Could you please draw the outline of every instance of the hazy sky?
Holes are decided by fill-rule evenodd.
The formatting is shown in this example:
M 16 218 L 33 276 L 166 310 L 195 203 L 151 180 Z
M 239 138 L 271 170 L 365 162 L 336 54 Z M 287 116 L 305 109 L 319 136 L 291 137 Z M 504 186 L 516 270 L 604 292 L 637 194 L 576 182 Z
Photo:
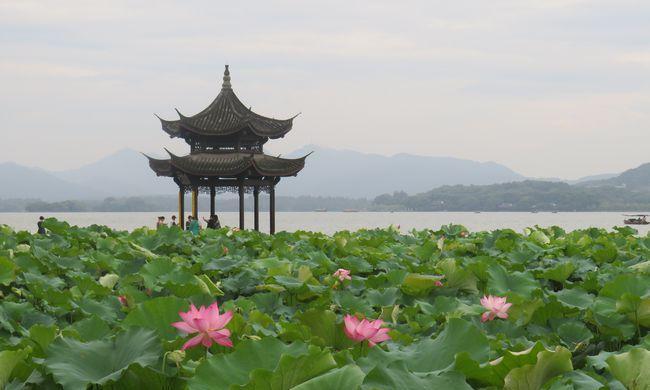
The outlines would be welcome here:
M 56 1 L 0 0 L 0 159 L 53 169 L 76 167 L 123 148 L 160 153 L 165 146 L 181 153 L 187 149 L 182 142 L 170 140 L 161 130 L 153 112 L 172 120 L 175 106 L 188 116 L 204 108 L 219 92 L 224 63 L 231 65 L 233 87 L 242 101 L 260 114 L 285 118 L 302 111 L 286 139 L 269 143 L 273 151 L 286 153 L 309 143 L 390 155 L 401 152 L 500 162 L 527 176 L 572 178 L 584 175 L 619 171 L 650 161 L 650 1 L 596 0 L 312 1 Z

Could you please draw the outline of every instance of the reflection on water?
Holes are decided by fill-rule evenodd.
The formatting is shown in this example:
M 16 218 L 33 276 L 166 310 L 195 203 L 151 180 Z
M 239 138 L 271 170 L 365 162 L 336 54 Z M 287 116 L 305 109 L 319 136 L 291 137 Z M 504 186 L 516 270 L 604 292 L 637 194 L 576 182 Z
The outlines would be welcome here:
M 321 231 L 329 234 L 339 230 L 354 230 L 365 228 L 386 227 L 392 224 L 401 226 L 401 230 L 431 228 L 436 229 L 443 225 L 451 223 L 461 224 L 473 231 L 509 228 L 519 231 L 528 226 L 549 226 L 556 225 L 568 230 L 572 230 L 593 227 L 611 228 L 615 226 L 623 226 L 623 217 L 621 213 L 607 212 L 534 213 L 505 212 L 483 213 L 453 212 L 349 212 L 277 212 L 276 217 L 276 229 L 289 231 L 302 230 Z M 168 221 L 172 213 L 166 212 L 134 212 L 130 213 L 110 212 L 94 212 L 92 213 L 52 213 L 43 215 L 67 221 L 74 225 L 85 226 L 93 224 L 102 224 L 116 229 L 129 230 L 143 226 L 155 227 L 156 217 L 164 214 Z M 20 230 L 36 231 L 36 223 L 40 213 L 0 213 L 0 224 L 6 224 Z M 238 224 L 238 214 L 234 212 L 222 212 L 218 214 L 223 224 L 234 227 Z M 268 231 L 268 213 L 261 213 L 260 222 L 263 231 Z M 634 226 L 642 236 L 650 233 L 650 225 Z M 253 213 L 246 213 L 246 227 L 253 227 Z M 198 217 L 207 217 L 206 213 Z

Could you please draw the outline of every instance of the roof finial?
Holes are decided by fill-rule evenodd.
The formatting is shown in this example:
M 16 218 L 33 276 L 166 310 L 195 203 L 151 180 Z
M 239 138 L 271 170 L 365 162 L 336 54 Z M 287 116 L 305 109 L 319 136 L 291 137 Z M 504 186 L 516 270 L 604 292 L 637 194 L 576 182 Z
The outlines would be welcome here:
M 225 68 L 223 79 L 222 89 L 231 89 L 229 66 L 226 63 Z

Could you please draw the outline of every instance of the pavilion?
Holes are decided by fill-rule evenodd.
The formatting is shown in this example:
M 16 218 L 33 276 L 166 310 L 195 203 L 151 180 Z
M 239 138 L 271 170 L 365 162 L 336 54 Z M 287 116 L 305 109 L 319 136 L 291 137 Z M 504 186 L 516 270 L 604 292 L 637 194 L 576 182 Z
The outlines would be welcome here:
M 191 213 L 194 218 L 198 218 L 198 193 L 203 192 L 210 194 L 210 215 L 215 215 L 215 198 L 217 192 L 237 192 L 239 197 L 239 228 L 244 230 L 244 198 L 246 193 L 252 193 L 254 205 L 254 229 L 259 231 L 259 192 L 268 192 L 270 200 L 270 234 L 275 233 L 275 187 L 282 177 L 296 176 L 304 167 L 306 156 L 295 159 L 287 159 L 264 154 L 263 147 L 268 140 L 282 138 L 292 129 L 294 117 L 280 120 L 259 115 L 243 104 L 234 93 L 231 85 L 229 68 L 226 64 L 221 91 L 209 106 L 194 116 L 186 116 L 176 110 L 180 119 L 170 121 L 160 118 L 163 130 L 172 138 L 182 138 L 190 147 L 190 154 L 183 156 L 177 156 L 168 151 L 170 159 L 157 159 L 147 156 L 151 169 L 159 176 L 172 177 L 179 188 L 178 199 L 180 226 L 184 227 L 184 202 L 186 192 L 191 192 Z

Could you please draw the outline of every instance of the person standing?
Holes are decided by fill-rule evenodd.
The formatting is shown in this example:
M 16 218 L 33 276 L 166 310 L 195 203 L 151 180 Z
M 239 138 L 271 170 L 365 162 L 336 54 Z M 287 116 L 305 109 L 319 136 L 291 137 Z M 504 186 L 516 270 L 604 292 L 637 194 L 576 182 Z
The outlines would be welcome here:
M 185 226 L 185 230 L 189 231 L 190 230 L 190 226 L 192 219 L 192 215 L 188 215 L 187 220 Z
M 161 228 L 161 227 L 166 225 L 164 216 L 160 216 L 159 215 L 158 220 L 156 225 L 157 229 Z
M 171 226 L 176 227 L 174 226 L 178 226 L 176 221 L 176 217 L 177 216 L 173 215 L 171 217 Z
M 217 229 L 221 228 L 220 222 L 218 217 L 216 214 L 212 214 L 209 219 L 207 219 L 203 218 L 207 225 L 205 226 L 209 229 Z
M 44 226 L 43 227 L 44 217 L 40 215 L 39 220 L 37 223 L 38 229 L 37 233 L 41 235 L 45 235 L 46 234 L 46 230 Z
M 200 230 L 200 225 L 198 219 L 192 217 L 189 223 L 189 228 L 190 232 L 194 235 L 198 235 Z

